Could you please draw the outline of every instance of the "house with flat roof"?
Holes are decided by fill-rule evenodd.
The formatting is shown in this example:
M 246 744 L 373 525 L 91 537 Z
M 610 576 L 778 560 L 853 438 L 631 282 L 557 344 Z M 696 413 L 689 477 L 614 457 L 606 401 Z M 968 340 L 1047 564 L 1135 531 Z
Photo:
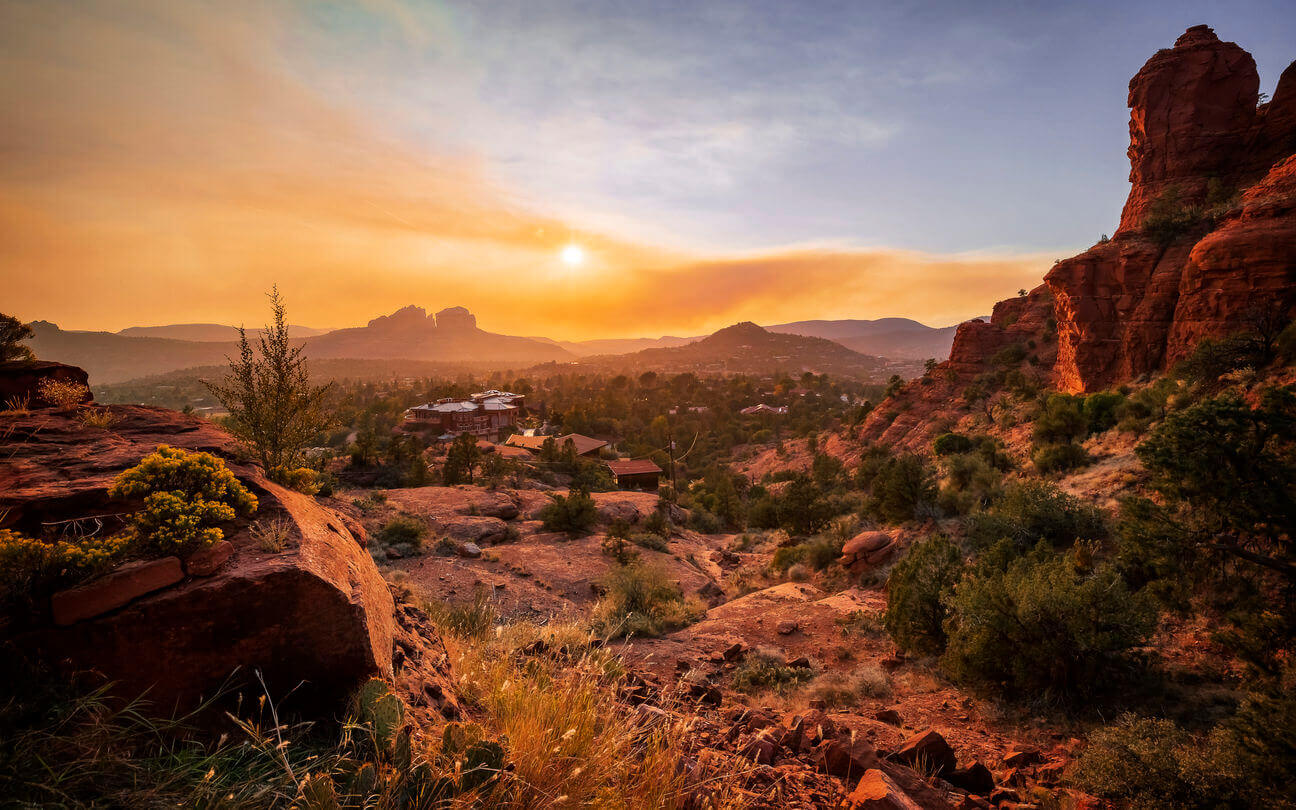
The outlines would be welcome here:
M 524 404 L 525 396 L 494 390 L 474 394 L 467 398 L 446 398 L 412 407 L 406 411 L 403 429 L 436 432 L 439 437 L 450 438 L 466 433 L 479 436 L 491 436 L 502 430 L 515 428 Z

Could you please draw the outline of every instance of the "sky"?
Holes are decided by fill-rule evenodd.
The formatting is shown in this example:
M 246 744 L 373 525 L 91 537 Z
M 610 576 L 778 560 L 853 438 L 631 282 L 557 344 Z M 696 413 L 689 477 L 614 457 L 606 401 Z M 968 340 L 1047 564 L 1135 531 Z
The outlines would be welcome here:
M 320 327 L 354 326 L 408 304 L 469 307 L 486 330 L 566 339 L 702 333 L 734 322 L 903 316 L 940 326 L 987 313 L 995 301 L 1036 285 L 1053 260 L 1077 253 L 1114 229 L 1128 190 L 1126 84 L 1145 60 L 1191 25 L 1205 22 L 1255 55 L 1266 93 L 1296 52 L 1296 8 L 1285 2 L 797 2 L 766 0 L 550 2 L 546 0 L 283 2 L 163 0 L 0 0 L 0 311 L 80 330 L 186 322 L 261 323 L 269 285 L 279 284 L 293 322 Z

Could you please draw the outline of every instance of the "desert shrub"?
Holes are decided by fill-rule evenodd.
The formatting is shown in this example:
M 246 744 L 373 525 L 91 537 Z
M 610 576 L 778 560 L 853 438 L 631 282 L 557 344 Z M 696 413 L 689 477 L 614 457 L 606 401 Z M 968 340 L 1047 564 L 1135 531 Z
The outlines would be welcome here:
M 781 656 L 771 651 L 757 649 L 747 654 L 734 670 L 732 678 L 733 688 L 740 692 L 749 693 L 773 692 L 786 693 L 802 685 L 813 677 L 812 671 L 805 668 L 787 666 Z
M 584 534 L 594 525 L 597 519 L 597 509 L 593 500 L 587 492 L 579 489 L 572 489 L 567 496 L 556 495 L 551 497 L 551 501 L 540 512 L 540 518 L 546 531 L 565 532 L 573 536 Z
M 608 528 L 607 533 L 601 544 L 602 553 L 612 558 L 619 565 L 627 565 L 637 560 L 639 555 L 632 546 L 630 539 L 630 525 L 624 520 L 619 518 L 612 521 Z
M 1035 419 L 1032 434 L 1036 446 L 1070 443 L 1089 434 L 1089 424 L 1084 412 L 1085 397 L 1059 393 L 1054 393 L 1048 397 L 1041 412 Z
M 790 566 L 787 570 L 787 576 L 790 581 L 801 583 L 807 582 L 813 577 L 813 572 L 810 567 L 802 563 L 797 563 Z
M 827 672 L 815 678 L 810 685 L 806 694 L 808 698 L 820 700 L 830 709 L 847 709 L 858 705 L 861 698 L 887 698 L 893 693 L 887 675 L 877 666 L 869 665 L 850 673 L 838 672 Z
M 844 542 L 841 538 L 825 535 L 821 535 L 794 545 L 781 547 L 776 550 L 770 565 L 771 569 L 778 572 L 786 571 L 795 564 L 802 564 L 816 570 L 823 570 L 839 558 Z
M 75 584 L 111 568 L 131 550 L 134 538 L 130 533 L 49 542 L 26 536 L 11 530 L 0 529 L 0 607 L 7 612 L 33 609 L 41 598 L 60 588 Z
M 1296 807 L 1296 699 L 1290 695 L 1272 696 L 1253 695 L 1245 699 L 1237 712 L 1203 735 L 1192 734 L 1168 720 L 1124 715 L 1113 724 L 1093 733 L 1072 774 L 1075 781 L 1092 794 L 1133 807 L 1206 810 L 1222 807 Z
M 310 495 L 320 494 L 321 488 L 321 476 L 317 471 L 306 467 L 297 467 L 297 468 L 273 470 L 269 475 L 271 479 L 284 486 L 295 491 Z
M 870 494 L 867 509 L 879 519 L 891 523 L 899 523 L 925 516 L 924 511 L 934 508 L 937 498 L 937 489 L 933 470 L 922 456 L 911 454 L 889 458 L 883 462 L 867 484 Z
M 258 501 L 235 477 L 222 461 L 208 453 L 194 452 L 162 445 L 138 464 L 118 475 L 109 491 L 112 497 L 120 499 L 143 499 L 144 507 L 133 516 L 132 527 L 142 549 L 165 554 L 185 553 L 220 541 L 225 536 L 221 525 L 255 512 Z
M 37 390 L 41 398 L 50 404 L 57 407 L 64 407 L 77 404 L 85 400 L 90 391 L 86 385 L 75 381 L 52 378 L 45 378 L 38 384 Z
M 669 537 L 671 530 L 671 525 L 666 509 L 660 506 L 648 515 L 643 524 L 644 531 L 656 535 L 664 540 Z
M 887 583 L 887 606 L 883 619 L 886 630 L 898 647 L 909 652 L 938 653 L 944 649 L 946 640 L 944 624 L 948 614 L 947 602 L 964 568 L 961 551 L 955 543 L 940 534 L 916 542 L 905 557 L 892 568 Z
M 946 622 L 947 646 L 941 667 L 957 681 L 1004 688 L 1010 694 L 1067 697 L 1088 693 L 1113 682 L 1113 677 L 1130 666 L 1130 649 L 1145 643 L 1154 628 L 1155 616 L 1148 599 L 1131 594 L 1115 569 L 1108 565 L 1083 570 L 1071 555 L 1059 554 L 1042 544 L 1029 555 L 1013 559 L 1004 567 L 983 560 L 958 583 L 949 601 L 951 614 Z
M 382 544 L 390 546 L 401 545 L 415 551 L 422 549 L 424 539 L 428 531 L 428 527 L 424 521 L 412 515 L 398 514 L 387 521 L 379 531 L 378 538 Z
M 1066 546 L 1077 540 L 1097 540 L 1105 536 L 1105 528 L 1101 514 L 1097 509 L 1043 481 L 1028 481 L 1008 486 L 1003 498 L 990 509 L 970 516 L 964 521 L 967 538 L 975 548 L 987 549 L 1001 539 L 1010 539 L 1023 552 L 1042 540 L 1054 546 Z
M 1087 451 L 1078 444 L 1072 443 L 1044 445 L 1036 449 L 1032 456 L 1032 460 L 1038 472 L 1045 475 L 1053 473 L 1074 470 L 1088 465 L 1090 461 Z
M 966 436 L 958 433 L 949 432 L 940 435 L 933 442 L 933 452 L 938 456 L 945 456 L 969 453 L 974 447 L 973 441 Z
M 945 483 L 940 492 L 939 499 L 941 511 L 947 514 L 965 514 L 979 508 L 987 507 L 998 498 L 1002 491 L 1003 473 L 995 467 L 980 453 L 965 453 L 946 456 L 943 460 Z
M 1263 353 L 1255 341 L 1244 333 L 1221 338 L 1205 338 L 1198 342 L 1191 353 L 1172 368 L 1172 375 L 1176 378 L 1200 387 L 1208 392 L 1217 390 L 1227 385 L 1226 377 L 1233 372 L 1246 368 L 1258 368 L 1265 362 Z
M 1120 407 L 1125 401 L 1125 396 L 1117 392 L 1096 392 L 1085 397 L 1083 402 L 1082 411 L 1087 423 L 1087 431 L 1090 435 L 1104 432 L 1115 426 L 1118 420 L 1118 414 Z
M 667 552 L 669 548 L 667 539 L 660 535 L 655 533 L 643 532 L 635 532 L 630 535 L 630 541 L 636 545 L 641 547 L 660 552 Z
M 706 611 L 696 600 L 686 600 L 678 586 L 671 582 L 661 570 L 641 563 L 615 566 L 601 582 L 603 596 L 593 610 L 591 626 L 595 632 L 608 637 L 630 636 L 653 637 L 692 623 Z

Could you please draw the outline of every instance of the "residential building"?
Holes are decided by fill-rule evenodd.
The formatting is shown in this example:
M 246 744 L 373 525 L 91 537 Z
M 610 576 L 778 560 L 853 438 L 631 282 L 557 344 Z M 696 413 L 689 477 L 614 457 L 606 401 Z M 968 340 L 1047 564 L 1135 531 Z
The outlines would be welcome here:
M 466 433 L 479 436 L 492 436 L 502 430 L 514 428 L 525 403 L 525 396 L 494 390 L 474 394 L 466 399 L 446 398 L 410 408 L 406 411 L 404 429 L 436 431 L 439 438 L 451 438 Z
M 648 459 L 636 459 L 632 460 L 617 460 L 605 462 L 620 489 L 638 489 L 648 491 L 656 491 L 663 471 L 657 464 Z

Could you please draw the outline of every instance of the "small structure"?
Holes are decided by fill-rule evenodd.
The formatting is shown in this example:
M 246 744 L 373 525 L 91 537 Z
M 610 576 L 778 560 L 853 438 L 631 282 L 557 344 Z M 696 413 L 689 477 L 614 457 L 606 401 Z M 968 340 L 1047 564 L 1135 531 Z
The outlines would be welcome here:
M 553 439 L 557 449 L 561 451 L 567 441 L 572 441 L 578 456 L 586 456 L 596 453 L 602 448 L 607 446 L 609 442 L 575 433 L 571 433 L 560 436 L 530 436 L 518 434 L 514 434 L 507 439 L 505 444 L 512 447 L 522 448 L 537 454 L 541 451 L 546 440 Z
M 774 415 L 785 415 L 789 412 L 787 406 L 772 406 L 762 403 L 744 408 L 739 412 L 743 415 L 771 414 Z
M 605 462 L 620 489 L 639 489 L 647 491 L 654 491 L 658 489 L 660 477 L 663 472 L 659 466 L 649 459 L 639 459 L 635 460 L 618 460 Z
M 524 406 L 524 396 L 495 390 L 476 393 L 466 399 L 447 398 L 409 408 L 406 412 L 404 428 L 410 430 L 437 431 L 441 439 L 452 439 L 456 436 L 466 433 L 478 436 L 490 436 L 503 429 L 516 427 L 519 412 Z

